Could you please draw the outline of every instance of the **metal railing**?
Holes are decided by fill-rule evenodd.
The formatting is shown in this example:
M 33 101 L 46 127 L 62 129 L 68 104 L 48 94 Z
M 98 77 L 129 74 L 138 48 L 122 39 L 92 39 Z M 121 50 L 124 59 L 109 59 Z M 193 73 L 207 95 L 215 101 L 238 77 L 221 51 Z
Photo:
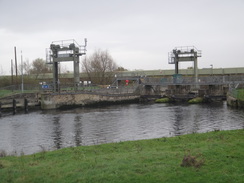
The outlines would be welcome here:
M 53 86 L 51 83 L 49 84 L 46 83 L 41 85 L 40 84 L 32 85 L 24 84 L 24 92 L 28 92 L 35 91 L 53 93 L 94 93 L 106 95 L 117 94 L 131 94 L 135 93 L 139 85 L 155 85 L 168 87 L 166 86 L 171 85 L 226 85 L 230 88 L 237 88 L 237 86 L 244 86 L 244 75 L 218 76 L 204 76 L 198 77 L 197 84 L 195 77 L 191 76 L 184 76 L 178 75 L 174 77 L 156 77 L 158 78 L 151 77 L 141 77 L 140 82 L 136 82 L 127 86 L 122 85 L 118 86 L 107 86 L 91 85 L 93 84 L 74 86 L 74 83 L 68 84 L 60 84 L 58 87 L 58 92 L 53 92 Z M 4 87 L 0 88 L 0 91 L 8 90 L 10 94 L 12 92 L 15 93 L 21 93 L 21 85 L 11 85 L 13 86 Z
M 198 77 L 198 81 L 196 83 L 196 78 L 192 76 L 180 76 L 180 75 L 177 77 L 163 77 L 159 78 L 147 77 L 141 80 L 143 85 L 165 85 L 163 86 L 170 85 L 193 85 L 197 84 L 202 85 L 222 85 L 226 84 L 227 85 L 231 84 L 244 83 L 244 76 L 242 75 L 221 76 L 204 76 Z
M 57 92 L 53 92 L 53 86 L 52 84 L 48 84 L 40 87 L 42 92 L 50 93 L 54 93 L 58 94 L 63 93 L 61 94 L 67 93 L 65 94 L 80 93 L 90 93 L 106 95 L 110 95 L 119 94 L 119 95 L 124 94 L 133 94 L 136 90 L 138 86 L 139 85 L 120 86 L 114 87 L 116 86 L 104 86 L 104 87 L 97 85 L 91 85 L 93 84 L 88 85 L 84 85 L 74 86 L 74 84 L 62 84 L 58 85 L 58 90 Z
M 175 47 L 172 51 L 168 53 L 168 63 L 171 64 L 175 64 L 175 59 L 177 54 L 180 57 L 184 57 L 188 56 L 188 57 L 192 56 L 193 58 L 195 52 L 197 54 L 194 56 L 201 57 L 202 55 L 202 51 L 197 49 L 195 46 L 181 46 L 179 47 Z

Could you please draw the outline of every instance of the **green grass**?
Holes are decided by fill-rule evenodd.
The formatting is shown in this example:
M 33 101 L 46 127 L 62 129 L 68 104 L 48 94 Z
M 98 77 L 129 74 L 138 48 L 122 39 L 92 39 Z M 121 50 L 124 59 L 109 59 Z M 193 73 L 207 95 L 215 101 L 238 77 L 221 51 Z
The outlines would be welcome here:
M 231 96 L 241 101 L 244 101 L 244 89 L 235 89 L 231 92 Z
M 236 90 L 238 91 L 237 95 L 237 99 L 242 100 L 240 101 L 244 101 L 244 89 L 240 89 Z
M 49 152 L 44 151 L 37 154 L 17 157 L 11 156 L 0 158 L 0 182 L 69 182 L 144 182 L 148 183 L 153 182 L 172 182 L 176 183 L 189 182 L 222 182 L 243 182 L 244 178 L 244 130 L 235 130 L 233 131 L 216 131 L 203 134 L 193 134 L 169 138 L 159 138 L 159 139 L 124 142 L 91 146 L 87 146 L 72 148 L 67 148 L 55 151 Z

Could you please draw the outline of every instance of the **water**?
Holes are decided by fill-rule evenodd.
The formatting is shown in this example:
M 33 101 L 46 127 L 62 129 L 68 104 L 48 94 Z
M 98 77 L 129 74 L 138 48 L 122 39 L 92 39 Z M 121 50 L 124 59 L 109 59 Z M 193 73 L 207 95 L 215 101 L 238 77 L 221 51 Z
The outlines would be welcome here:
M 152 104 L 133 104 L 108 106 L 100 108 L 87 108 L 67 110 L 41 111 L 30 112 L 29 114 L 10 115 L 0 118 L 0 150 L 4 150 L 8 153 L 18 153 L 30 154 L 44 150 L 52 150 L 65 147 L 85 145 L 91 145 L 104 143 L 124 141 L 175 136 L 184 134 L 195 133 L 201 133 L 216 130 L 244 129 L 244 111 L 230 108 L 226 106 L 226 103 L 214 103 L 216 104 L 192 105 Z

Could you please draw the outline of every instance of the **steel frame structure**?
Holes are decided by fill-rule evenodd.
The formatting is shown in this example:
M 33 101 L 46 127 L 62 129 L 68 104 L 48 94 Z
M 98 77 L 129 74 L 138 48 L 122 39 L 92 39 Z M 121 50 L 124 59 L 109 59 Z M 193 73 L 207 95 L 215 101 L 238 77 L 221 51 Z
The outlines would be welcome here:
M 46 50 L 46 57 L 47 63 L 52 64 L 53 64 L 53 88 L 54 92 L 55 92 L 59 91 L 58 64 L 61 62 L 71 61 L 73 62 L 74 76 L 74 84 L 75 88 L 77 88 L 80 82 L 79 62 L 79 57 L 86 54 L 87 39 L 85 39 L 85 45 L 82 46 L 78 44 L 75 40 L 67 40 L 55 41 L 51 43 L 50 48 Z

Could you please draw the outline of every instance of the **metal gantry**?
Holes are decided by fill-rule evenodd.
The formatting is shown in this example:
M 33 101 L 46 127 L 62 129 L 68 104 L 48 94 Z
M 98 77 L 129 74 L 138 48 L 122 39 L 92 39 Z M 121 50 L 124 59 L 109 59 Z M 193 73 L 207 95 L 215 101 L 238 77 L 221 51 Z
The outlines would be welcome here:
M 79 57 L 86 54 L 87 39 L 85 39 L 85 44 L 81 46 L 74 40 L 67 40 L 55 41 L 51 43 L 50 48 L 46 50 L 46 57 L 47 63 L 53 64 L 53 89 L 55 93 L 59 90 L 58 65 L 61 62 L 71 61 L 73 62 L 74 74 L 74 87 L 77 88 L 80 82 L 79 62 Z
M 203 53 L 194 46 L 183 46 L 181 47 L 177 47 L 171 52 L 169 52 L 168 57 L 168 63 L 171 64 L 175 64 L 175 74 L 178 75 L 179 73 L 179 62 L 186 62 L 190 61 L 194 62 L 194 69 L 195 83 L 199 82 L 198 81 L 198 57 L 201 57 Z

